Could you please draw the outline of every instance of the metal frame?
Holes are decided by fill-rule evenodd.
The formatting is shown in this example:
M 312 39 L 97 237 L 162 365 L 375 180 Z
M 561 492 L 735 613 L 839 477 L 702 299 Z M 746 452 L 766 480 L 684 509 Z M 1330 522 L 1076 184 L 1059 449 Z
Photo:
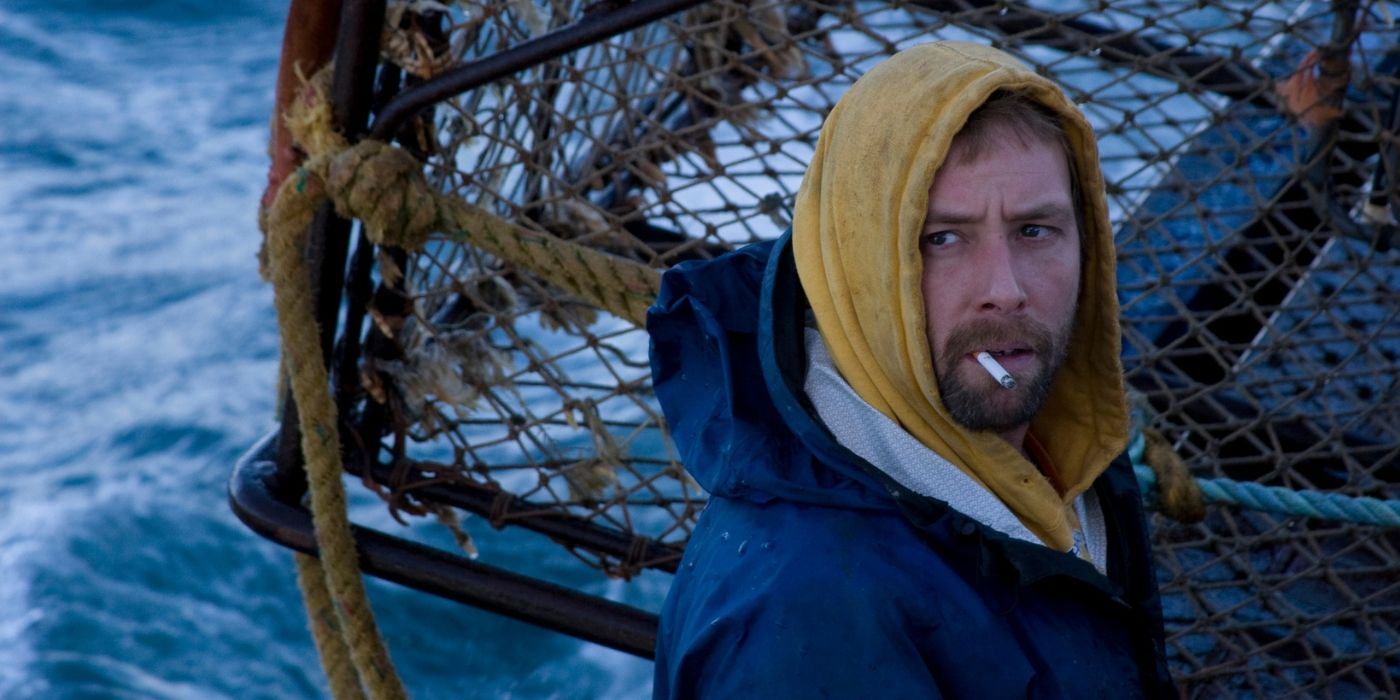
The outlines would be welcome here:
M 491 611 L 644 658 L 653 658 L 658 618 L 653 613 L 476 562 L 457 555 L 360 526 L 352 526 L 362 572 L 424 592 Z M 281 545 L 309 555 L 318 554 L 311 515 L 279 480 L 281 469 L 273 462 L 278 435 L 272 432 L 237 462 L 229 487 L 229 502 L 236 515 L 253 531 Z
M 362 572 L 649 659 L 653 656 L 658 617 L 652 613 L 503 570 L 371 529 L 352 525 Z M 306 489 L 296 403 L 287 391 L 280 430 L 265 437 L 236 464 L 227 492 L 232 510 L 253 531 L 281 545 L 313 556 L 318 553 L 310 514 L 300 504 Z M 398 126 L 434 102 L 588 44 L 600 41 L 696 4 L 702 0 L 642 0 L 611 9 L 593 11 L 574 24 L 453 72 L 456 81 L 445 86 L 436 80 L 410 87 L 388 103 L 376 122 L 374 136 L 392 135 Z M 331 92 L 336 128 L 356 140 L 364 132 L 369 119 L 379 39 L 385 8 L 383 0 L 346 0 L 339 29 L 336 55 L 352 57 L 336 64 Z M 309 249 L 324 362 L 332 362 L 352 227 L 326 204 L 317 213 L 310 231 Z M 659 543 L 639 543 L 599 527 L 568 518 L 533 518 L 527 520 L 530 528 L 560 540 L 606 552 L 638 552 L 665 570 L 674 571 L 680 553 Z M 440 487 L 433 492 L 448 502 L 472 510 L 495 501 L 495 497 L 476 490 Z M 353 265 L 362 269 L 372 257 L 372 246 L 362 240 Z M 507 514 L 533 508 L 516 498 L 507 504 Z M 350 297 L 363 305 L 365 289 L 351 286 Z M 347 459 L 347 464 L 364 468 L 364 460 Z M 348 320 L 347 329 L 360 325 Z

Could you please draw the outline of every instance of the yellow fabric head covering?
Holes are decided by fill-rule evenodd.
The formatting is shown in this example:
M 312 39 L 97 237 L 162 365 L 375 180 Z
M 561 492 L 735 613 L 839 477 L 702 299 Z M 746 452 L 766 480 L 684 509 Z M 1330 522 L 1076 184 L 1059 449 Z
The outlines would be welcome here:
M 1115 256 L 1096 144 L 1091 127 L 1058 87 L 1000 51 L 968 43 L 944 42 L 910 48 L 881 63 L 857 81 L 828 116 L 796 200 L 792 243 L 799 278 L 838 370 L 862 398 L 998 496 L 1017 517 L 1047 545 L 1066 552 L 1072 544 L 1073 502 L 1126 446 L 1128 420 L 1119 354 L 1120 342 L 1114 268 Z M 952 420 L 940 398 L 925 328 L 925 310 L 921 288 L 922 259 L 918 243 L 933 178 L 969 114 L 1000 89 L 1020 90 L 1058 115 L 1066 133 L 1081 192 L 1083 251 L 1079 304 L 1068 356 L 1031 428 L 1053 461 L 1066 489 L 1062 495 L 1020 452 L 994 433 L 969 431 Z

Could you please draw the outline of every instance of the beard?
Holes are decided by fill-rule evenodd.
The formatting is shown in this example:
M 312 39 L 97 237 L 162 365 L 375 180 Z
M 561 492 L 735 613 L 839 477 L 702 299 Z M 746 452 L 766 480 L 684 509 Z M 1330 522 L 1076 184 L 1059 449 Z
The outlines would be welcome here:
M 955 422 L 972 431 L 1006 432 L 1030 422 L 1046 401 L 1055 375 L 1066 359 L 1075 314 L 1071 313 L 1063 327 L 1053 331 L 1044 325 L 1029 319 L 1000 322 L 981 320 L 963 324 L 950 334 L 941 352 L 935 353 L 934 360 L 940 395 L 944 405 Z M 979 366 L 974 367 L 963 361 L 966 356 L 990 347 L 1008 344 L 1027 345 L 1041 362 L 1030 376 L 1016 377 L 1016 389 L 1005 389 Z

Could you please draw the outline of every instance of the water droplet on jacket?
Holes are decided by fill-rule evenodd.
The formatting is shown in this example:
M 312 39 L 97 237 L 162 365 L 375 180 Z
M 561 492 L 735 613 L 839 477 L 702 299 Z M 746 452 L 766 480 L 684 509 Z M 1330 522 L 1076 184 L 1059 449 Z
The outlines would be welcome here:
M 739 544 L 737 551 L 738 555 L 743 555 L 745 551 L 747 546 L 748 540 L 746 539 Z
M 764 550 L 771 550 L 774 544 L 770 541 L 766 541 L 761 544 L 761 548 Z
M 722 541 L 726 541 L 729 539 L 730 535 L 728 531 L 726 531 L 721 533 L 720 537 Z
M 691 561 L 687 563 L 686 568 L 689 569 L 693 569 L 695 566 L 695 561 Z

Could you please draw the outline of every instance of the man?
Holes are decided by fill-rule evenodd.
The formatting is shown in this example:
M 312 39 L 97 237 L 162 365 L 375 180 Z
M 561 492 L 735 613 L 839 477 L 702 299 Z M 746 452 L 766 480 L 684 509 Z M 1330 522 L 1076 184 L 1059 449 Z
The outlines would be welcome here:
M 999 51 L 963 43 L 938 43 L 905 50 L 862 76 L 828 116 L 798 197 L 789 236 L 668 272 L 649 318 L 654 384 L 683 461 L 712 497 L 693 534 L 662 614 L 655 679 L 656 698 L 1157 697 L 1174 694 L 1164 661 L 1160 607 L 1141 507 L 1130 465 L 1122 457 L 1128 422 L 1121 374 L 1112 241 L 1092 130 L 1058 88 Z

